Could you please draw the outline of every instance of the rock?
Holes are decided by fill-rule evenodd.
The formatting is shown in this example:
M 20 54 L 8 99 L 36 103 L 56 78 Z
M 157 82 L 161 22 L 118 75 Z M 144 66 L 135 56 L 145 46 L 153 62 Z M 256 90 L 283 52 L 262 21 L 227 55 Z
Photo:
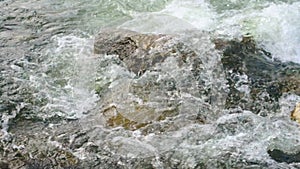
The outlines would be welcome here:
M 174 36 L 169 35 L 157 34 L 142 34 L 132 31 L 119 29 L 117 30 L 109 30 L 100 32 L 97 36 L 95 41 L 94 48 L 94 53 L 98 54 L 117 55 L 126 65 L 129 70 L 140 76 L 147 70 L 152 67 L 157 63 L 161 63 L 168 57 L 180 54 L 183 62 L 188 57 L 195 57 L 196 55 L 193 51 L 189 50 L 184 50 L 185 46 L 178 41 L 174 43 Z
M 284 63 L 278 60 L 271 59 L 271 54 L 263 49 L 257 46 L 254 40 L 250 37 L 243 37 L 242 41 L 236 40 L 232 40 L 226 41 L 218 39 L 214 41 L 217 50 L 221 50 L 223 55 L 221 60 L 225 70 L 228 82 L 229 88 L 230 89 L 226 103 L 226 108 L 233 108 L 240 107 L 245 110 L 250 110 L 255 113 L 265 116 L 270 112 L 275 112 L 279 109 L 278 100 L 282 95 L 282 94 L 287 92 L 291 93 L 300 94 L 299 90 L 300 78 L 300 65 L 295 63 L 289 62 Z
M 6 160 L 9 165 L 8 168 L 72 168 L 76 168 L 79 164 L 79 159 L 71 152 L 71 148 L 74 148 L 73 143 L 69 148 L 65 148 L 71 143 L 69 143 L 70 136 L 62 137 L 67 134 L 62 131 L 62 133 L 56 133 L 53 131 L 53 127 L 50 127 L 41 122 L 22 121 L 24 122 L 18 122 L 18 124 L 11 127 L 10 132 L 14 134 L 13 139 L 8 142 L 2 141 L 0 143 L 0 158 Z M 79 127 L 71 126 L 71 123 L 69 133 L 76 131 Z M 78 140 L 76 137 L 74 141 Z M 65 131 L 68 128 L 64 128 Z M 51 137 L 49 136 L 51 133 Z
M 290 163 L 299 163 L 300 161 L 300 152 L 294 154 L 290 154 L 277 149 L 273 149 L 275 150 L 268 150 L 268 154 L 269 154 L 271 158 L 278 162 L 283 163 L 281 162 Z
M 179 77 L 177 80 L 165 71 L 165 75 L 161 75 L 156 72 L 149 72 L 137 79 L 127 80 L 121 80 L 116 83 L 111 90 L 102 95 L 103 100 L 100 104 L 101 109 L 101 113 L 107 126 L 114 127 L 122 126 L 126 129 L 133 130 L 143 127 L 156 121 L 160 121 L 164 120 L 168 117 L 173 117 L 184 111 L 188 111 L 185 109 L 191 109 L 190 111 L 198 112 L 199 111 L 191 106 L 183 107 L 188 103 L 181 103 L 182 97 L 179 90 L 185 91 L 183 88 L 185 84 L 180 84 L 179 80 L 184 77 Z M 191 78 L 190 80 L 185 82 L 190 82 L 190 90 L 196 89 L 196 81 L 193 82 Z M 187 73 L 187 77 L 192 77 L 192 72 L 189 72 L 190 76 Z M 185 102 L 190 102 L 187 98 Z M 161 76 L 161 80 L 157 78 Z M 195 94 L 199 91 L 195 90 Z M 194 102 L 198 102 L 195 99 Z
M 299 124 L 300 122 L 300 102 L 298 103 L 297 103 L 295 108 L 292 112 L 291 115 L 291 119 L 297 121 Z
M 208 101 L 213 97 L 219 97 L 214 94 L 210 86 L 205 87 L 204 83 L 213 84 L 218 82 L 214 78 L 214 82 L 204 82 L 201 78 L 206 71 L 203 71 L 204 67 L 203 63 L 199 56 L 197 49 L 190 48 L 179 36 L 171 35 L 141 34 L 134 31 L 122 30 L 116 30 L 102 31 L 96 36 L 94 52 L 97 54 L 115 55 L 115 57 L 100 56 L 101 60 L 101 75 L 105 76 L 98 80 L 99 85 L 97 93 L 101 96 L 101 102 L 99 106 L 101 114 L 101 121 L 108 127 L 116 127 L 121 126 L 129 130 L 135 130 L 140 128 L 155 127 L 157 122 L 161 122 L 169 118 L 175 118 L 179 115 L 185 115 L 193 118 L 186 118 L 188 124 L 192 121 L 202 123 L 212 118 L 207 115 L 200 115 L 199 110 L 202 105 L 204 110 L 210 106 L 204 100 Z M 206 34 L 203 33 L 194 37 L 199 39 L 200 46 L 207 43 L 211 43 Z M 200 43 L 201 38 L 207 38 L 207 42 Z M 165 126 L 160 128 L 165 131 L 169 128 Z M 135 74 L 126 73 L 126 70 Z M 205 45 L 204 49 L 210 50 Z M 116 79 L 109 79 L 114 76 Z M 203 97 L 208 99 L 198 99 Z M 107 62 L 106 58 L 111 59 Z M 143 131 L 152 131 L 146 129 Z M 213 48 L 213 43 L 210 47 Z
M 185 43 L 179 36 L 159 34 L 142 34 L 132 31 L 119 29 L 117 30 L 104 30 L 98 34 L 95 41 L 94 50 L 95 54 L 100 54 L 115 55 L 121 62 L 117 65 L 121 67 L 125 65 L 125 69 L 115 70 L 119 72 L 127 70 L 134 73 L 135 78 L 126 78 L 109 82 L 101 81 L 102 86 L 98 87 L 98 92 L 104 100 L 99 106 L 107 126 L 114 127 L 121 126 L 127 129 L 134 130 L 138 128 L 144 127 L 154 122 L 177 116 L 183 112 L 182 107 L 186 107 L 183 103 L 181 94 L 186 93 L 199 98 L 207 97 L 207 103 L 211 105 L 215 102 L 221 102 L 215 100 L 216 95 L 221 93 L 221 89 L 212 89 L 206 84 L 218 82 L 209 82 L 204 74 L 209 71 L 205 69 L 211 69 L 208 65 L 204 65 L 203 59 L 212 59 L 210 58 L 205 58 L 208 53 L 200 54 Z M 271 112 L 276 113 L 279 109 L 279 105 L 278 101 L 282 94 L 287 92 L 299 94 L 300 65 L 293 63 L 285 63 L 271 59 L 271 54 L 258 46 L 251 37 L 243 37 L 242 41 L 236 40 L 225 40 L 217 39 L 213 40 L 215 49 L 220 50 L 222 55 L 221 62 L 225 71 L 228 87 L 229 85 L 225 107 L 228 109 L 241 107 L 244 110 L 248 110 L 266 117 Z M 203 121 L 208 118 L 206 115 L 201 115 Z M 201 46 L 201 40 L 206 38 L 199 38 L 200 43 L 196 45 Z M 222 107 L 222 103 L 218 103 L 217 107 Z M 104 67 L 109 65 L 111 63 L 106 63 Z M 121 76 L 131 76 L 125 74 Z M 109 72 L 101 74 L 104 75 Z
M 115 127 L 120 126 L 124 127 L 125 129 L 129 129 L 134 130 L 142 127 L 148 124 L 143 122 L 139 123 L 137 121 L 133 121 L 125 117 L 120 113 L 114 114 L 110 114 L 107 112 L 111 110 L 106 110 L 102 113 L 104 113 L 108 119 L 107 120 L 107 125 L 111 127 Z M 115 107 L 112 107 L 108 109 L 116 109 Z M 117 110 L 113 110 L 115 111 Z
M 278 99 L 285 93 L 291 93 L 300 94 L 300 65 L 295 63 L 288 62 L 284 63 L 277 60 L 271 59 L 271 54 L 256 44 L 252 37 L 246 36 L 241 41 L 236 39 L 230 40 L 214 39 L 215 48 L 221 52 L 222 56 L 221 62 L 225 70 L 227 82 L 229 89 L 228 96 L 226 100 L 226 108 L 235 108 L 240 107 L 245 110 L 250 110 L 255 113 L 266 117 L 271 112 L 277 112 L 279 109 Z M 198 91 L 202 87 L 205 82 L 199 75 L 201 74 L 203 61 L 197 58 L 197 52 L 186 45 L 174 35 L 154 34 L 142 34 L 132 31 L 119 29 L 117 30 L 106 30 L 99 33 L 95 40 L 94 51 L 97 54 L 101 54 L 116 55 L 126 65 L 127 69 L 133 72 L 138 76 L 142 76 L 147 71 L 157 71 L 154 67 L 159 64 L 162 64 L 168 57 L 175 57 L 179 67 L 185 63 L 189 62 L 192 67 L 193 76 L 198 79 Z

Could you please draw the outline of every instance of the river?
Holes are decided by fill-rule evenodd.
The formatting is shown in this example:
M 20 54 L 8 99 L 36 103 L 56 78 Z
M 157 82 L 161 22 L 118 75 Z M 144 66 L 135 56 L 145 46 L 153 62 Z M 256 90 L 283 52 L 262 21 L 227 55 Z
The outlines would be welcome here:
M 226 107 L 226 96 L 229 89 L 223 67 L 219 65 L 222 57 L 214 48 L 210 38 L 240 39 L 244 36 L 251 36 L 259 46 L 272 54 L 271 60 L 285 63 L 300 64 L 300 2 L 296 0 L 252 0 L 248 1 L 234 0 L 133 0 L 0 0 L 0 116 L 1 120 L 0 125 L 0 165 L 12 168 L 42 168 L 48 165 L 57 168 L 71 167 L 87 168 L 152 168 L 300 168 L 300 155 L 286 158 L 290 160 L 283 162 L 269 155 L 271 150 L 278 149 L 290 154 L 300 153 L 300 132 L 298 124 L 290 119 L 290 113 L 300 101 L 300 96 L 291 92 L 284 93 L 278 100 L 279 110 L 272 113 L 271 109 L 266 108 L 268 115 L 257 114 L 251 110 L 241 107 L 230 109 Z M 180 96 L 173 93 L 166 97 L 158 91 L 150 91 L 148 104 L 158 110 L 165 108 L 164 99 L 170 99 L 169 104 L 179 104 L 181 113 L 151 123 L 144 128 L 131 130 L 118 126 L 107 126 L 99 116 L 100 107 L 109 102 L 111 97 L 124 111 L 131 111 L 129 104 L 136 101 L 131 88 L 125 86 L 133 84 L 142 86 L 152 80 L 157 80 L 157 74 L 149 72 L 138 78 L 123 68 L 113 56 L 94 54 L 94 44 L 96 35 L 101 30 L 119 28 L 126 29 L 146 34 L 159 34 L 180 35 L 179 39 L 200 55 L 204 66 L 199 76 L 203 79 L 203 90 L 211 92 L 209 96 L 198 95 L 195 91 L 198 83 L 189 79 L 191 75 L 188 69 L 178 69 L 170 58 L 158 69 L 164 73 L 158 75 L 160 79 L 174 80 L 176 84 L 180 84 Z M 69 162 L 41 163 L 46 159 L 51 160 L 58 148 Z M 152 118 L 142 113 L 149 111 L 143 109 L 136 115 L 136 121 L 143 123 Z M 193 120 L 199 113 L 206 117 L 204 124 Z M 250 79 L 245 75 L 238 75 L 241 83 L 247 83 Z M 98 89 L 107 87 L 108 94 L 104 96 L 100 95 Z M 247 93 L 249 86 L 241 85 L 239 89 Z M 46 154 L 38 155 L 36 147 Z M 187 83 L 189 89 L 185 89 L 183 81 Z M 171 96 L 175 98 L 174 103 Z

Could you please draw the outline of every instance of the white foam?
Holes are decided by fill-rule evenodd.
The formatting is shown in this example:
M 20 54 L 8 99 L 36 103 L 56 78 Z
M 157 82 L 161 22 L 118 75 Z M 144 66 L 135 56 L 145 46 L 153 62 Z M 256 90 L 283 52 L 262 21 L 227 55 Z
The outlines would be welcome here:
M 281 4 L 279 5 L 273 4 L 266 8 L 259 14 L 261 18 L 259 19 L 259 23 L 257 23 L 257 33 L 266 47 L 273 55 L 275 57 L 283 61 L 291 61 L 295 62 L 300 63 L 300 6 L 300 2 L 290 4 Z
M 31 75 L 30 78 L 31 83 L 39 90 L 38 96 L 47 97 L 48 101 L 41 109 L 43 113 L 36 115 L 45 118 L 50 117 L 55 115 L 72 119 L 80 118 L 81 117 L 94 107 L 98 98 L 94 91 L 94 82 L 96 78 L 96 74 L 97 62 L 95 62 L 95 57 L 92 53 L 93 40 L 90 38 L 80 37 L 73 35 L 68 35 L 60 37 L 56 36 L 52 39 L 57 45 L 45 52 L 46 60 L 44 64 L 43 71 L 47 71 L 51 74 L 44 73 Z
M 209 30 L 215 25 L 216 19 L 215 21 L 216 14 L 210 7 L 208 3 L 203 0 L 188 0 L 184 1 L 180 0 L 173 0 L 163 11 L 162 9 L 161 13 L 176 17 L 192 25 L 196 28 L 202 30 Z
M 277 4 L 273 3 L 261 4 L 256 4 L 257 7 L 253 6 L 248 8 L 236 10 L 223 11 L 224 13 L 218 16 L 219 24 L 216 28 L 216 32 L 232 37 L 236 37 L 250 33 L 267 51 L 271 52 L 273 57 L 279 59 L 283 61 L 292 61 L 300 64 L 300 21 L 300 2 L 296 2 L 291 4 Z
M 290 3 L 271 3 L 266 1 L 256 2 L 251 1 L 249 5 L 245 5 L 245 3 L 236 1 L 232 1 L 232 3 L 237 3 L 236 8 L 218 11 L 218 8 L 206 1 L 202 0 L 188 0 L 184 1 L 180 0 L 172 0 L 163 10 L 156 12 L 141 12 L 132 14 L 133 19 L 124 23 L 120 27 L 140 32 L 163 33 L 171 33 L 182 32 L 195 29 L 209 31 L 215 31 L 219 34 L 222 34 L 233 38 L 250 33 L 267 51 L 271 52 L 273 57 L 277 58 L 283 61 L 292 61 L 300 64 L 300 11 L 300 2 Z
M 173 33 L 196 29 L 203 30 L 210 30 L 215 23 L 215 13 L 210 9 L 208 4 L 203 0 L 194 1 L 196 0 L 181 1 L 179 0 L 175 0 L 168 4 L 163 10 L 156 12 L 148 13 L 137 13 L 133 15 L 134 19 L 124 23 L 120 27 L 140 32 L 163 33 Z

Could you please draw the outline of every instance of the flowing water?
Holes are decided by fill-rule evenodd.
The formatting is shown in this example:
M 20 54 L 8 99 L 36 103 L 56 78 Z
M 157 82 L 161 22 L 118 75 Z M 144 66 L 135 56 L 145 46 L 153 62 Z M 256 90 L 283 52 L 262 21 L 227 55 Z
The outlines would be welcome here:
M 108 168 L 115 161 L 121 160 L 118 164 L 124 168 L 137 168 L 148 161 L 155 168 L 242 168 L 246 166 L 254 168 L 300 168 L 300 163 L 281 163 L 269 157 L 268 150 L 279 149 L 293 154 L 300 151 L 300 127 L 290 119 L 290 113 L 300 99 L 299 95 L 286 93 L 279 99 L 280 111 L 265 118 L 243 109 L 228 110 L 223 107 L 227 88 L 225 76 L 220 65 L 220 57 L 209 37 L 218 37 L 226 39 L 241 38 L 242 35 L 251 35 L 258 44 L 272 54 L 273 59 L 288 62 L 300 63 L 300 2 L 296 0 L 252 0 L 248 1 L 236 0 L 83 0 L 0 0 L 0 82 L 1 88 L 0 93 L 1 143 L 12 141 L 15 135 L 13 131 L 22 129 L 17 126 L 22 121 L 43 122 L 49 130 L 47 137 L 52 138 L 58 133 L 67 133 L 74 128 L 74 122 L 81 131 L 89 131 L 89 143 L 72 149 L 72 154 L 81 160 L 92 158 L 87 149 L 91 144 L 95 144 L 105 151 L 112 153 L 111 159 L 106 159 L 104 153 L 100 152 L 97 157 L 103 168 Z M 182 114 L 153 124 L 153 133 L 140 130 L 129 131 L 121 127 L 107 128 L 98 116 L 99 106 L 108 99 L 96 93 L 96 88 L 108 86 L 117 93 L 111 95 L 122 105 L 127 105 L 126 99 L 136 99 L 130 97 L 123 99 L 128 91 L 122 86 L 132 82 L 143 84 L 143 79 L 138 80 L 129 72 L 120 67 L 114 57 L 93 54 L 94 37 L 100 30 L 106 28 L 112 29 L 122 28 L 144 33 L 179 34 L 181 40 L 200 55 L 205 66 L 201 77 L 205 82 L 205 86 L 209 86 L 214 97 L 212 103 L 208 105 L 205 97 L 199 96 L 193 93 L 193 82 L 189 82 L 191 90 L 179 96 L 183 109 L 191 115 Z M 189 70 L 178 70 L 171 58 L 160 66 L 166 76 L 160 78 L 170 78 L 185 81 L 189 78 L 180 77 L 180 73 L 189 77 Z M 210 115 L 207 124 L 193 123 L 187 119 L 200 112 Z M 174 125 L 168 132 L 156 132 L 155 125 Z M 145 72 L 145 81 L 157 75 Z M 120 158 L 133 159 L 141 159 L 133 164 Z M 28 132 L 24 126 L 24 133 L 42 132 L 39 128 Z M 240 90 L 248 91 L 247 86 L 241 85 Z M 158 108 L 165 105 L 157 102 Z M 247 81 L 247 77 L 241 76 L 242 80 Z M 56 140 L 57 146 L 61 146 L 60 142 Z M 231 113 L 236 110 L 240 113 Z M 56 128 L 52 126 L 65 126 Z

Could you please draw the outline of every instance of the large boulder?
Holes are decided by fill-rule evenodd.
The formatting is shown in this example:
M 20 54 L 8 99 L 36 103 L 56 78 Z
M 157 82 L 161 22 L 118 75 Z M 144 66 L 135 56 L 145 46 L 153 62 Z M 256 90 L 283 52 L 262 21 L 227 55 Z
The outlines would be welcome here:
M 96 36 L 94 52 L 101 55 L 101 68 L 100 73 L 101 78 L 97 80 L 98 85 L 97 92 L 101 97 L 99 105 L 102 116 L 102 121 L 108 126 L 114 127 L 121 126 L 127 129 L 134 130 L 142 127 L 148 131 L 147 127 L 156 125 L 156 121 L 161 123 L 167 118 L 175 118 L 182 115 L 187 116 L 186 123 L 202 123 L 216 117 L 200 112 L 210 108 L 210 104 L 211 98 L 221 98 L 221 92 L 216 91 L 223 82 L 219 82 L 215 79 L 208 79 L 205 83 L 201 76 L 206 78 L 209 76 L 207 72 L 213 71 L 200 57 L 199 50 L 191 48 L 180 36 L 171 35 L 141 34 L 137 32 L 119 29 L 121 30 L 114 30 L 102 31 Z M 199 46 L 206 44 L 210 44 L 210 48 L 203 46 L 201 50 L 214 50 L 213 46 L 206 33 L 202 33 L 194 37 L 199 40 Z M 208 60 L 218 60 L 213 58 L 219 56 L 216 54 L 207 54 Z M 205 43 L 201 43 L 201 38 L 206 39 Z
M 97 91 L 104 100 L 101 100 L 102 114 L 108 117 L 107 124 L 110 126 L 122 126 L 129 129 L 138 128 L 145 126 L 153 121 L 180 114 L 183 103 L 182 93 L 187 94 L 200 98 L 207 97 L 205 103 L 196 102 L 200 105 L 208 104 L 210 106 L 215 102 L 221 109 L 223 105 L 221 99 L 226 98 L 225 109 L 231 109 L 240 108 L 244 110 L 249 110 L 254 113 L 266 116 L 271 113 L 277 113 L 280 109 L 279 100 L 284 93 L 293 93 L 299 96 L 300 67 L 297 63 L 288 62 L 284 63 L 278 60 L 272 58 L 271 53 L 258 46 L 254 40 L 248 36 L 243 37 L 242 40 L 233 39 L 233 40 L 212 39 L 202 42 L 205 38 L 193 38 L 199 41 L 198 45 L 200 49 L 202 44 L 212 42 L 213 47 L 209 51 L 218 50 L 221 55 L 220 63 L 216 62 L 208 62 L 209 59 L 219 58 L 207 53 L 203 53 L 195 48 L 192 48 L 191 42 L 187 43 L 177 35 L 151 34 L 144 34 L 127 30 L 120 29 L 101 31 L 96 38 L 94 52 L 98 54 L 114 55 L 117 63 L 123 68 L 119 72 L 126 70 L 133 73 L 133 77 L 114 81 L 113 89 L 111 83 L 100 78 L 100 87 L 97 87 Z M 208 71 L 212 71 L 221 76 L 209 80 L 206 75 Z M 206 115 L 200 115 L 205 119 L 211 119 Z M 206 84 L 209 84 L 219 89 L 213 89 Z M 189 112 L 197 112 L 196 107 Z M 228 86 L 222 85 L 217 83 L 226 83 Z M 222 80 L 223 72 L 226 79 Z M 111 88 L 108 90 L 103 90 L 106 88 Z M 106 76 L 102 71 L 102 75 Z M 208 70 L 216 68 L 215 70 Z

